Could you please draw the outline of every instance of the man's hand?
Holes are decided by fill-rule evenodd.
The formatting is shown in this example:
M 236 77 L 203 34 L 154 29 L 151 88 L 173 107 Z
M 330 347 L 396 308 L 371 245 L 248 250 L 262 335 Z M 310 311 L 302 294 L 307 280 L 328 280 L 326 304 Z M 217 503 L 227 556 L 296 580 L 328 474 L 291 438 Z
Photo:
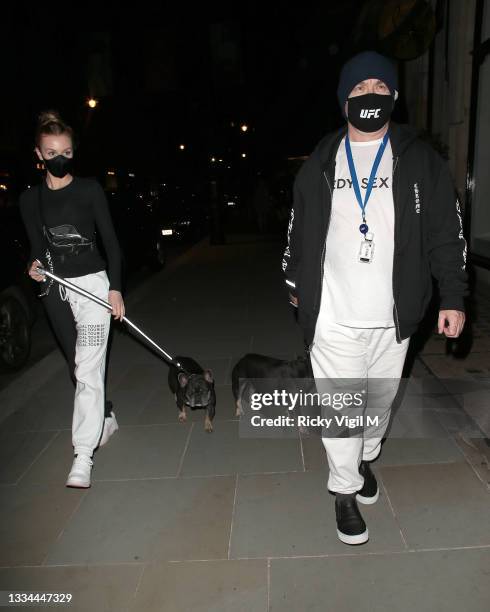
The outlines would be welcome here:
M 298 305 L 298 298 L 294 296 L 290 293 L 289 294 L 290 302 L 293 306 L 297 307 Z
M 439 312 L 438 325 L 438 333 L 440 334 L 444 333 L 448 338 L 458 338 L 463 329 L 465 321 L 465 313 L 457 310 L 442 310 Z M 447 327 L 445 326 L 447 321 Z
M 108 301 L 112 307 L 112 313 L 116 320 L 117 319 L 122 320 L 125 314 L 125 309 L 124 302 L 122 296 L 120 292 L 116 290 L 110 290 L 108 296 Z

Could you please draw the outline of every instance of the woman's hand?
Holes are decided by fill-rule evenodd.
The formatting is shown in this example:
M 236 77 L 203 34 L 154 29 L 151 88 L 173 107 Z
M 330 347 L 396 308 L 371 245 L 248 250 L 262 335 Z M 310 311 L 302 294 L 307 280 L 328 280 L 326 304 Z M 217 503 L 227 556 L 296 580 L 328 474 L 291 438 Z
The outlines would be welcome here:
M 125 309 L 124 302 L 122 296 L 120 292 L 116 290 L 110 290 L 108 296 L 108 301 L 112 307 L 112 313 L 116 320 L 117 319 L 122 320 L 125 314 Z
M 28 271 L 28 275 L 33 279 L 39 282 L 42 282 L 46 280 L 46 276 L 38 274 L 36 271 L 37 267 L 43 267 L 40 261 L 38 260 L 34 260 L 31 265 L 30 269 Z

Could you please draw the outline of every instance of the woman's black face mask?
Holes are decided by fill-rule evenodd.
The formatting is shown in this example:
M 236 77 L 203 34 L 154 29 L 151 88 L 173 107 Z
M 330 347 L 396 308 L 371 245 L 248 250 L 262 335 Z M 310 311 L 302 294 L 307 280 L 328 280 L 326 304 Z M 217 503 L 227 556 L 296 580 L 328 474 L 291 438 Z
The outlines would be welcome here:
M 347 98 L 347 117 L 349 122 L 357 129 L 364 132 L 375 132 L 382 128 L 389 120 L 394 104 L 394 100 L 392 96 L 388 95 L 372 93 Z
M 47 159 L 43 158 L 44 163 L 48 171 L 54 176 L 58 178 L 63 178 L 67 174 L 71 172 L 73 163 L 73 158 L 69 158 L 59 153 L 57 156 Z

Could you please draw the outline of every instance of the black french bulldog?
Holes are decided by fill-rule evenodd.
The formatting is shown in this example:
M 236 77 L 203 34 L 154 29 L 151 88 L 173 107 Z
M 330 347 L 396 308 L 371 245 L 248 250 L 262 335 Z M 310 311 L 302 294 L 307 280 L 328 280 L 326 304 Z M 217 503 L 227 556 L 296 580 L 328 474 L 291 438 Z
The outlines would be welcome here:
M 280 378 L 305 378 L 312 377 L 310 361 L 304 356 L 300 356 L 296 359 L 291 361 L 283 360 L 259 354 L 249 353 L 240 359 L 235 365 L 232 371 L 232 390 L 236 404 L 236 416 L 243 414 L 241 403 L 239 379 L 244 378 L 256 379 L 269 378 L 273 379 Z
M 208 432 L 213 432 L 212 421 L 215 415 L 216 398 L 213 375 L 211 369 L 204 369 L 193 359 L 189 357 L 177 356 L 174 359 L 181 364 L 182 368 L 180 370 L 173 364 L 169 365 L 168 379 L 168 383 L 171 390 L 174 394 L 179 412 L 179 421 L 183 422 L 187 421 L 186 406 L 193 410 L 197 408 L 204 408 L 206 412 L 205 419 L 205 430 Z

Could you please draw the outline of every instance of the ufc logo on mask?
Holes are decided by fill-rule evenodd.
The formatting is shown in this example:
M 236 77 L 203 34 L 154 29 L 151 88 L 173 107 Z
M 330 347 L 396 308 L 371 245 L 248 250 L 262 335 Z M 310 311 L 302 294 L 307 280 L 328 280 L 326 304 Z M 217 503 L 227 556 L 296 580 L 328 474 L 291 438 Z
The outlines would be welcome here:
M 382 109 L 378 108 L 376 109 L 361 109 L 360 113 L 360 117 L 363 118 L 370 118 L 375 117 L 373 118 L 378 118 L 381 110 Z

